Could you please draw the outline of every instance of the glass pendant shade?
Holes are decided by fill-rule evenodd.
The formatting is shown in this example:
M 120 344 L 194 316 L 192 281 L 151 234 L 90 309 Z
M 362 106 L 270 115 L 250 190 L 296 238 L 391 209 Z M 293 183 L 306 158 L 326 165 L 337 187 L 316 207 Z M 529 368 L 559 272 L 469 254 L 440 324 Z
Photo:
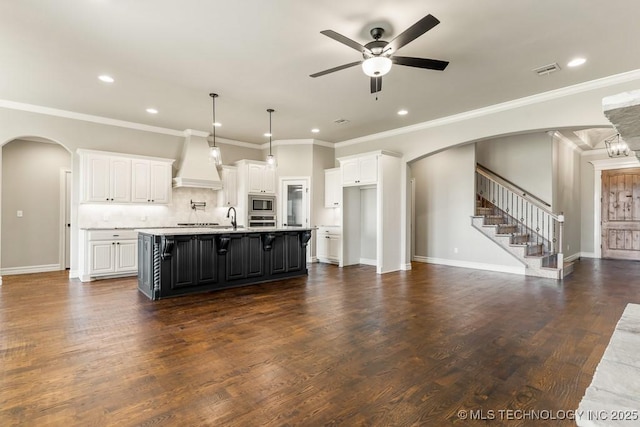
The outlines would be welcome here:
M 270 154 L 268 156 L 267 154 L 266 160 L 267 168 L 271 169 L 275 169 L 277 166 L 277 161 L 274 155 Z
M 211 128 L 212 130 L 207 139 L 210 150 L 209 151 L 209 160 L 217 167 L 222 165 L 222 157 L 220 148 L 216 144 L 216 124 L 217 126 L 215 111 L 215 100 L 218 96 L 218 94 L 210 93 L 210 97 L 212 98 L 212 123 Z
M 367 76 L 374 77 L 379 77 L 384 75 L 388 73 L 392 66 L 392 62 L 390 58 L 383 56 L 375 56 L 365 60 L 362 64 L 362 68 L 364 72 Z
M 221 154 L 220 147 L 216 146 L 212 146 L 214 147 L 210 147 L 209 156 L 210 161 L 216 166 L 218 166 L 222 165 L 222 159 Z

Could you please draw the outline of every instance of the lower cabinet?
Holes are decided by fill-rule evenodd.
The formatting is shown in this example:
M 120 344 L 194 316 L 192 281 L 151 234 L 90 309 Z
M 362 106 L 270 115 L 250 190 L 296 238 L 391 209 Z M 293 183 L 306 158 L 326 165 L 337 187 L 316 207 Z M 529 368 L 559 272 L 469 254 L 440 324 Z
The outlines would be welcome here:
M 193 235 L 189 236 L 175 236 L 174 241 L 174 250 L 171 260 L 171 289 L 178 289 L 195 287 L 203 285 L 213 284 L 217 282 L 217 260 L 216 247 L 214 235 Z
M 140 233 L 138 240 L 139 257 L 138 286 L 139 290 L 152 299 L 162 298 L 192 293 L 252 284 L 307 274 L 306 261 L 306 246 L 312 234 L 309 230 L 297 231 L 258 232 L 203 235 L 151 235 Z
M 320 226 L 317 231 L 317 238 L 316 255 L 319 262 L 339 264 L 341 256 L 342 236 L 341 231 L 339 227 L 332 227 Z
M 81 281 L 89 281 L 95 278 L 101 278 L 134 275 L 138 272 L 138 245 L 137 232 L 130 230 L 112 230 L 81 230 L 81 260 L 82 271 L 80 275 Z
M 229 249 L 226 254 L 226 280 L 229 281 L 245 279 L 249 277 L 256 277 L 264 275 L 264 260 L 261 236 L 260 234 L 254 234 L 252 235 L 230 235 Z

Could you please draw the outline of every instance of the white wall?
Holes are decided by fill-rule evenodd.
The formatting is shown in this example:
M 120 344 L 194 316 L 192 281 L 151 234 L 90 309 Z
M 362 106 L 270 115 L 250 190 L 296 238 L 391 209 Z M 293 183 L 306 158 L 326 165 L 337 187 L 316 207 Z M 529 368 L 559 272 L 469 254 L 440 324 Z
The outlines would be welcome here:
M 61 192 L 61 170 L 70 169 L 71 159 L 70 153 L 58 144 L 18 140 L 5 144 L 2 148 L 2 259 L 1 268 L 37 268 L 52 270 L 54 265 L 59 265 L 61 215 L 60 214 Z M 17 217 L 17 211 L 22 211 L 23 217 Z
M 471 226 L 471 217 L 474 213 L 475 195 L 475 148 L 472 144 L 441 152 L 411 163 L 411 176 L 415 179 L 416 191 L 415 210 L 415 260 L 467 267 L 517 272 L 523 269 L 521 263 L 485 236 Z
M 515 184 L 529 193 L 550 204 L 552 203 L 552 157 L 552 138 L 544 132 L 536 132 L 529 134 L 523 134 L 486 140 L 476 143 L 476 159 L 478 163 Z
M 377 259 L 377 190 L 374 186 L 373 188 L 360 188 L 360 225 L 361 229 L 360 236 L 360 257 L 365 264 L 376 265 Z
M 576 258 L 580 256 L 581 248 L 581 233 L 582 223 L 581 200 L 581 172 L 580 151 L 572 144 L 562 139 L 554 138 L 553 142 L 554 152 L 554 192 L 553 213 L 563 213 L 565 217 L 565 222 L 563 238 L 563 248 L 564 258 Z

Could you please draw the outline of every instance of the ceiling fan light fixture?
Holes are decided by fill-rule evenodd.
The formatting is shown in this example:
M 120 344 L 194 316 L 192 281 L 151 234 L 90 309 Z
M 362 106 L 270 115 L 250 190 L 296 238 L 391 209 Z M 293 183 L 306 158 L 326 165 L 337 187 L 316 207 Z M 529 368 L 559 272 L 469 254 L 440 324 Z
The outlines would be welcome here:
M 363 71 L 367 76 L 374 77 L 379 77 L 383 76 L 389 72 L 392 66 L 392 60 L 385 56 L 374 56 L 367 59 L 362 62 L 362 67 Z

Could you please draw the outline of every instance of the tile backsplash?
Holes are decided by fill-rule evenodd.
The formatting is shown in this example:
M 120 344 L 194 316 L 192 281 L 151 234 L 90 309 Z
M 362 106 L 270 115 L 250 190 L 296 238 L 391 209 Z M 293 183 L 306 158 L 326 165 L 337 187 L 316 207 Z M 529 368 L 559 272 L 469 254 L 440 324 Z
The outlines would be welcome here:
M 98 228 L 137 227 L 141 228 L 154 227 L 167 227 L 174 226 L 178 223 L 194 222 L 230 224 L 230 220 L 226 218 L 227 207 L 217 207 L 218 192 L 206 189 L 184 188 L 174 188 L 172 192 L 172 201 L 170 205 L 117 204 L 90 204 L 84 203 L 79 205 L 78 214 L 78 222 L 79 228 Z M 207 203 L 205 207 L 195 210 L 191 209 L 191 201 Z

